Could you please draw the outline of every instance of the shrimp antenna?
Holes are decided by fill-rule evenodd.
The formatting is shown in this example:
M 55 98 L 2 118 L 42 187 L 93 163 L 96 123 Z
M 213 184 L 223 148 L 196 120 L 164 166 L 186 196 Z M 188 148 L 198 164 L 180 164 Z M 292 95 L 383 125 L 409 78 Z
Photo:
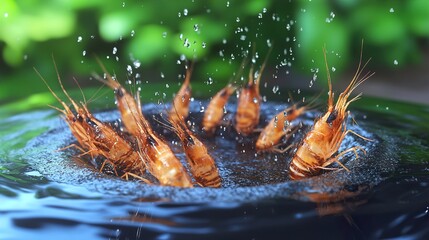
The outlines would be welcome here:
M 324 45 L 323 50 L 324 57 L 325 61 L 325 65 L 327 74 L 328 85 L 329 89 L 328 96 L 329 94 L 328 103 L 329 108 L 332 108 L 333 106 L 334 99 L 334 94 L 332 90 L 332 86 L 330 72 L 328 64 L 326 49 L 326 45 Z
M 34 66 L 33 68 L 36 73 L 44 83 L 47 87 L 51 93 L 57 100 L 65 109 L 68 109 L 68 106 L 63 102 L 61 98 L 58 97 L 58 96 L 51 88 L 48 84 L 46 80 L 41 74 Z M 64 114 L 66 114 L 66 111 L 54 106 L 50 105 L 47 105 L 54 109 Z
M 258 85 L 259 85 L 262 75 L 263 72 L 268 61 L 268 59 L 272 51 L 273 47 L 270 47 L 270 48 L 267 54 L 266 55 L 265 59 L 258 73 L 257 79 L 255 80 L 255 84 Z
M 242 61 L 239 67 L 239 69 L 237 73 L 234 72 L 235 76 L 231 77 L 229 81 L 228 80 L 228 84 L 235 85 L 237 81 L 242 75 L 245 67 L 248 63 L 248 56 L 245 56 Z M 233 83 L 235 84 L 232 84 Z

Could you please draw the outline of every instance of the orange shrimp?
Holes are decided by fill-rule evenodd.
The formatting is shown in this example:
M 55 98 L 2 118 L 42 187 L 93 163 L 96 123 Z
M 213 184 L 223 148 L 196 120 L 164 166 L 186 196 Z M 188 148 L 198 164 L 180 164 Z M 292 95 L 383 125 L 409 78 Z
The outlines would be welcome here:
M 296 104 L 292 105 L 292 106 L 277 114 L 262 131 L 259 136 L 256 142 L 256 147 L 257 151 L 268 151 L 270 150 L 282 153 L 289 149 L 289 147 L 285 149 L 281 150 L 275 146 L 280 142 L 280 141 L 283 136 L 289 137 L 293 131 L 292 126 L 289 124 L 307 110 L 307 106 L 304 106 L 297 108 Z
M 242 89 L 239 96 L 235 120 L 236 121 L 235 128 L 238 133 L 244 136 L 247 136 L 251 134 L 259 123 L 261 98 L 260 94 L 259 89 L 260 80 L 266 64 L 267 60 L 272 48 L 271 48 L 260 70 L 256 79 L 254 79 L 253 72 L 253 65 L 249 72 L 249 78 L 248 82 Z
M 229 84 L 222 89 L 213 97 L 204 113 L 204 117 L 202 122 L 203 128 L 202 128 L 205 132 L 209 134 L 213 134 L 220 123 L 224 114 L 224 108 L 231 94 L 235 92 L 236 88 L 233 84 Z
M 353 90 L 374 74 L 368 73 L 361 77 L 363 71 L 368 62 L 361 68 L 362 56 L 362 50 L 361 52 L 359 65 L 353 78 L 348 86 L 339 96 L 334 106 L 334 95 L 332 88 L 328 64 L 326 54 L 326 48 L 323 49 L 325 60 L 329 87 L 328 110 L 321 118 L 317 120 L 310 131 L 308 132 L 294 155 L 289 168 L 289 175 L 292 180 L 301 179 L 319 174 L 322 169 L 332 169 L 327 167 L 335 161 L 344 168 L 348 170 L 339 160 L 345 154 L 353 151 L 357 159 L 359 157 L 357 151 L 359 150 L 366 153 L 362 147 L 356 146 L 348 149 L 336 155 L 343 140 L 349 132 L 363 139 L 370 140 L 350 130 L 347 130 L 346 121 L 349 113 L 346 110 L 349 104 L 359 99 L 361 95 L 360 93 L 352 99 L 348 100 Z
M 65 119 L 77 141 L 84 148 L 80 151 L 89 150 L 83 153 L 84 154 L 90 153 L 92 157 L 100 155 L 105 157 L 106 159 L 100 169 L 102 171 L 106 162 L 110 162 L 115 168 L 117 168 L 124 173 L 121 177 L 128 179 L 129 176 L 133 176 L 142 180 L 147 181 L 139 175 L 145 174 L 145 165 L 138 153 L 133 149 L 131 145 L 120 136 L 107 124 L 101 122 L 91 114 L 85 104 L 78 105 L 69 95 L 62 84 L 60 77 L 57 70 L 58 80 L 63 91 L 72 104 L 77 114 L 74 114 L 68 106 L 57 96 L 47 84 L 47 82 L 41 77 L 53 95 L 63 106 L 65 110 L 57 109 L 65 115 L 64 119 Z M 40 77 L 40 73 L 36 71 Z
M 146 166 L 144 160 L 133 147 L 114 130 L 111 126 L 100 121 L 89 112 L 86 106 L 83 106 L 86 112 L 86 119 L 80 118 L 88 133 L 94 141 L 94 144 L 99 150 L 100 155 L 104 156 L 106 159 L 101 168 L 101 171 L 106 163 L 109 162 L 115 167 L 115 170 L 119 170 L 124 173 L 121 177 L 126 178 L 130 175 L 138 178 L 147 182 L 144 178 L 140 177 L 145 173 Z
M 178 116 L 183 117 L 185 120 L 189 114 L 189 107 L 191 96 L 191 88 L 190 81 L 193 69 L 193 64 L 191 64 L 191 66 L 186 69 L 186 74 L 185 79 L 180 89 L 174 98 L 173 101 L 172 107 L 169 112 L 169 117 L 172 121 L 176 121 L 179 119 L 176 119 Z
M 161 185 L 164 185 L 180 187 L 186 187 L 188 188 L 193 187 L 191 180 L 185 169 L 179 160 L 174 154 L 169 146 L 153 132 L 149 132 L 140 122 L 136 122 L 139 128 L 139 134 L 137 138 L 140 150 L 140 154 L 147 159 L 147 167 L 150 173 L 156 178 L 157 178 Z
M 115 94 L 117 101 L 118 108 L 121 113 L 121 117 L 126 127 L 131 134 L 136 137 L 139 147 L 139 154 L 142 159 L 144 159 L 148 170 L 162 185 L 166 185 L 184 187 L 192 187 L 192 183 L 183 166 L 166 143 L 154 133 L 149 123 L 144 117 L 141 107 L 139 92 L 137 92 L 135 99 L 116 81 L 109 74 L 101 63 L 100 63 L 107 76 L 107 81 L 103 79 L 97 79 L 115 90 Z
M 139 133 L 139 129 L 136 121 L 140 120 L 145 121 L 145 119 L 141 111 L 141 106 L 136 103 L 140 103 L 140 99 L 138 97 L 134 98 L 119 82 L 114 80 L 113 78 L 108 72 L 104 66 L 98 58 L 97 60 L 98 62 L 105 74 L 106 74 L 107 80 L 103 79 L 98 76 L 94 76 L 97 80 L 105 84 L 114 90 L 117 105 L 119 110 L 121 114 L 122 122 L 124 123 L 125 127 L 131 134 L 135 136 Z
M 183 119 L 179 122 L 171 122 L 174 131 L 180 139 L 188 161 L 192 173 L 196 181 L 200 186 L 205 187 L 213 187 L 217 188 L 221 186 L 221 179 L 219 175 L 218 169 L 213 158 L 209 154 L 204 144 L 187 128 L 186 124 Z M 175 118 L 177 119 L 181 117 Z

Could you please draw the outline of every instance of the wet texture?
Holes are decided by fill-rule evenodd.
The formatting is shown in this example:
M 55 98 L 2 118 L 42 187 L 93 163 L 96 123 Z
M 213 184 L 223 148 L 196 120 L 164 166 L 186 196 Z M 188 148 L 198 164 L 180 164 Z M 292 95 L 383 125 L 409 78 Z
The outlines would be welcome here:
M 0 239 L 44 239 L 48 238 L 113 239 L 251 239 L 317 238 L 326 235 L 333 239 L 378 239 L 404 237 L 412 239 L 427 239 L 429 235 L 429 150 L 427 119 L 429 108 L 374 99 L 366 102 L 362 99 L 358 110 L 352 108 L 353 116 L 360 125 L 348 125 L 355 131 L 375 141 L 368 142 L 351 135 L 346 138 L 341 148 L 345 149 L 357 143 L 367 149 L 367 155 L 357 159 L 348 154 L 343 161 L 350 170 L 329 171 L 319 176 L 299 181 L 289 182 L 287 175 L 290 156 L 269 154 L 255 156 L 250 141 L 239 139 L 230 130 L 217 132 L 217 138 L 203 138 L 218 163 L 224 184 L 222 189 L 199 188 L 183 189 L 170 187 L 148 186 L 139 182 L 127 181 L 94 170 L 90 163 L 74 158 L 77 150 L 54 151 L 74 141 L 68 128 L 55 111 L 36 111 L 17 115 L 0 120 L 0 227 Z M 274 103 L 263 103 L 261 122 L 268 122 L 276 112 L 284 109 L 286 105 Z M 200 107 L 208 102 L 193 101 L 191 119 L 201 119 Z M 113 122 L 120 116 L 113 110 L 96 114 L 103 120 Z M 314 110 L 300 118 L 304 126 L 309 126 L 320 112 Z M 158 113 L 158 105 L 147 105 L 144 109 L 145 113 Z M 179 145 L 173 149 L 183 161 L 184 156 Z M 229 104 L 227 110 L 233 112 L 236 106 Z M 172 135 L 165 130 L 164 136 L 169 139 Z
M 342 160 L 350 171 L 346 171 L 339 166 L 335 166 L 340 170 L 328 171 L 321 175 L 301 181 L 290 181 L 288 177 L 288 168 L 293 153 L 276 154 L 272 153 L 255 154 L 254 145 L 257 135 L 243 138 L 235 133 L 230 126 L 220 129 L 214 137 L 204 137 L 199 129 L 203 113 L 198 112 L 199 104 L 193 104 L 189 121 L 195 123 L 194 128 L 209 150 L 210 154 L 216 160 L 223 183 L 221 189 L 202 188 L 186 189 L 171 187 L 151 186 L 138 182 L 121 180 L 116 177 L 97 172 L 89 163 L 92 159 L 86 158 L 73 158 L 79 153 L 72 150 L 54 151 L 75 142 L 66 124 L 60 122 L 49 131 L 29 142 L 28 149 L 44 149 L 44 151 L 38 151 L 29 157 L 30 164 L 45 176 L 53 181 L 57 182 L 81 185 L 88 189 L 104 193 L 108 192 L 120 195 L 132 195 L 130 196 L 168 199 L 177 202 L 236 201 L 250 201 L 267 198 L 279 197 L 302 198 L 302 192 L 336 192 L 350 185 L 358 185 L 365 184 L 372 187 L 377 184 L 384 178 L 386 173 L 392 172 L 396 163 L 394 144 L 388 143 L 375 134 L 367 132 L 364 125 L 348 127 L 356 132 L 374 141 L 365 141 L 351 134 L 347 136 L 342 145 L 340 151 L 357 145 L 361 146 L 367 151 L 367 155 L 361 155 L 357 160 L 351 153 Z M 158 122 L 163 120 L 158 105 L 147 104 L 143 110 L 155 130 L 172 143 L 172 149 L 186 166 L 183 150 L 174 134 Z M 302 125 L 301 131 L 287 144 L 298 144 L 305 133 L 310 128 L 314 118 L 323 113 L 312 110 L 299 119 Z M 261 113 L 261 128 L 276 114 L 286 106 L 272 103 L 265 103 Z M 99 119 L 108 122 L 113 122 L 120 117 L 118 112 L 114 110 L 94 115 Z M 234 105 L 231 104 L 230 114 L 227 118 L 233 116 Z M 202 105 L 208 104 L 203 101 Z

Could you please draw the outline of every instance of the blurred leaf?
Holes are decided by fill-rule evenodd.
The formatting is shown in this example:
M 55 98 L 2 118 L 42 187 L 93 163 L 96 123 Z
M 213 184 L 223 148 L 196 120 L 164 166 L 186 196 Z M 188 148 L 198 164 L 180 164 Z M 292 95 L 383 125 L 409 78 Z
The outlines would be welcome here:
M 100 35 L 106 40 L 111 41 L 116 41 L 123 37 L 127 37 L 131 36 L 131 32 L 137 25 L 138 21 L 142 20 L 141 18 L 145 15 L 146 9 L 142 8 L 131 10 L 126 10 L 128 11 L 123 10 L 119 11 L 106 13 L 101 16 L 99 26 Z
M 406 20 L 408 21 L 409 29 L 415 34 L 419 36 L 429 36 L 429 8 L 428 1 L 426 0 L 410 0 L 406 2 Z
M 365 30 L 366 34 L 365 35 L 367 40 L 380 45 L 389 43 L 394 42 L 402 38 L 406 35 L 405 27 L 402 21 L 398 17 L 398 15 L 390 14 L 389 13 L 381 14 L 371 15 L 372 20 Z
M 263 0 L 247 0 L 249 1 L 245 1 L 245 2 L 242 6 L 246 12 L 248 15 L 260 13 L 262 12 L 264 8 L 269 8 L 270 4 L 271 1 Z
M 348 44 L 350 40 L 347 34 L 347 29 L 345 25 L 337 19 L 334 19 L 328 23 L 326 19 L 330 16 L 330 12 L 323 3 L 319 2 L 318 4 L 310 4 L 305 8 L 305 12 L 301 11 L 297 18 L 298 31 L 297 32 L 297 38 L 300 43 L 300 47 L 297 49 L 299 57 L 305 66 L 309 65 L 310 61 L 314 61 L 315 67 L 319 68 L 321 76 L 326 76 L 324 55 L 323 57 L 322 48 L 326 45 L 328 55 L 335 54 L 336 58 L 329 58 L 329 65 L 338 70 L 342 69 L 348 61 L 349 53 Z
M 138 30 L 135 36 L 130 43 L 128 47 L 127 51 L 144 63 L 150 62 L 153 59 L 160 59 L 162 53 L 168 51 L 171 36 L 168 36 L 169 31 L 167 28 L 157 25 L 146 25 Z
M 28 33 L 29 37 L 37 41 L 45 41 L 52 38 L 59 38 L 67 36 L 71 33 L 74 27 L 74 16 L 72 12 L 66 11 L 62 11 L 52 8 L 54 9 L 47 9 L 41 12 L 37 15 L 26 18 L 25 19 L 24 27 L 26 27 L 26 32 Z

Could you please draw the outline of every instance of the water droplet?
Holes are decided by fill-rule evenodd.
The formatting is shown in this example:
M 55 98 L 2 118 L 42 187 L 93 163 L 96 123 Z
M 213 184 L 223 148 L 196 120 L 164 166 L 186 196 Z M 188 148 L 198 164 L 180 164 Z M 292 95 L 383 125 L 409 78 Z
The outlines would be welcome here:
M 161 78 L 165 78 L 165 76 L 163 72 L 160 73 Z
M 122 7 L 125 7 L 126 3 L 124 2 L 122 2 Z
M 181 15 L 181 12 L 178 12 L 178 16 L 180 19 Z
M 163 38 L 166 38 L 167 36 L 167 32 L 163 32 L 162 35 Z
M 85 49 L 82 53 L 83 56 L 86 56 L 86 51 Z
M 202 42 L 202 48 L 206 48 L 206 43 L 204 42 Z
M 188 14 L 188 9 L 185 8 L 183 11 L 184 16 L 187 16 Z
M 139 68 L 141 66 L 141 62 L 139 60 L 136 60 L 133 62 L 134 68 L 137 68 L 135 69 Z
M 226 7 L 229 7 L 230 6 L 230 2 L 228 0 L 226 3 Z
M 194 31 L 198 32 L 197 31 L 199 30 L 199 28 L 198 24 L 194 24 Z
M 204 112 L 205 110 L 204 106 L 201 106 L 200 108 L 200 112 Z
M 258 98 L 254 97 L 256 98 L 253 98 L 253 101 L 256 105 L 259 101 Z
M 96 37 L 93 35 L 91 35 L 90 38 L 93 39 Z
M 188 38 L 185 38 L 183 46 L 187 47 L 188 49 L 190 46 L 190 44 Z
M 132 67 L 129 65 L 128 64 L 126 69 L 129 74 L 132 74 Z
M 135 33 L 135 30 L 132 30 L 131 33 L 131 37 L 134 37 Z
M 114 46 L 112 51 L 113 55 L 115 55 L 117 52 L 117 48 L 115 47 Z
M 384 108 L 387 110 L 389 110 L 389 107 Z
M 258 18 L 262 19 L 263 16 L 262 13 L 259 13 L 258 16 Z
M 332 22 L 335 17 L 335 13 L 331 12 L 329 17 L 328 18 L 327 17 L 325 21 L 328 23 Z
M 277 85 L 275 86 L 274 86 L 272 90 L 275 95 L 278 91 L 279 89 L 279 86 Z
M 331 68 L 333 73 L 334 72 L 336 71 L 336 68 L 334 67 Z
M 240 18 L 238 16 L 236 19 L 236 22 L 240 22 Z
M 297 89 L 297 93 L 300 94 L 301 92 L 301 90 L 299 89 Z
M 392 8 L 390 8 L 389 12 L 392 13 L 394 12 L 394 9 Z
M 83 39 L 82 36 L 78 36 L 77 41 L 78 42 L 82 42 Z
M 165 85 L 167 89 L 168 87 L 169 89 L 169 84 L 168 83 Z
M 395 59 L 393 63 L 395 64 L 393 65 L 398 65 L 398 61 Z

